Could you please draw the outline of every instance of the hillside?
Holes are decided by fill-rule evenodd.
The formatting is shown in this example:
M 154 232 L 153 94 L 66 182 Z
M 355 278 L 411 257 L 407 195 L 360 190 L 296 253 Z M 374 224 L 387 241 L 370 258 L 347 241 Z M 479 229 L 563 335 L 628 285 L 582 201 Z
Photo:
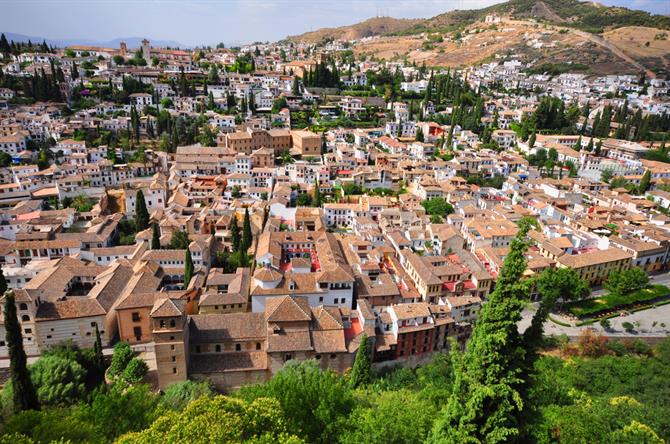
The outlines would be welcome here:
M 325 39 L 359 39 L 365 37 L 389 35 L 412 35 L 424 32 L 447 32 L 481 21 L 488 15 L 495 14 L 515 19 L 532 19 L 548 23 L 562 25 L 599 33 L 616 28 L 634 26 L 647 26 L 670 30 L 670 16 L 653 15 L 643 11 L 619 7 L 607 7 L 595 2 L 588 2 L 577 0 L 511 0 L 480 9 L 450 11 L 427 19 L 397 19 L 389 17 L 372 18 L 356 24 L 334 28 L 326 28 L 294 36 L 288 37 L 289 40 L 317 43 Z
M 287 37 L 288 40 L 305 42 L 310 43 L 318 43 L 330 39 L 335 39 L 354 40 L 372 36 L 399 33 L 409 28 L 420 24 L 424 20 L 418 19 L 397 19 L 389 17 L 375 17 L 353 25 L 345 26 L 334 28 L 325 28 L 309 32 L 296 36 Z
M 638 73 L 643 71 L 652 76 L 670 72 L 670 46 L 668 38 L 670 27 L 670 17 L 650 14 L 646 12 L 619 7 L 607 7 L 594 2 L 584 2 L 576 0 L 511 0 L 482 9 L 450 11 L 425 20 L 404 20 L 389 18 L 375 18 L 350 26 L 323 29 L 292 37 L 291 40 L 318 43 L 328 39 L 360 40 L 354 44 L 354 53 L 380 59 L 405 60 L 435 66 L 457 67 L 481 63 L 502 55 L 509 55 L 538 64 L 548 63 L 575 64 L 589 74 Z M 484 24 L 486 15 L 497 15 L 504 21 L 496 25 Z

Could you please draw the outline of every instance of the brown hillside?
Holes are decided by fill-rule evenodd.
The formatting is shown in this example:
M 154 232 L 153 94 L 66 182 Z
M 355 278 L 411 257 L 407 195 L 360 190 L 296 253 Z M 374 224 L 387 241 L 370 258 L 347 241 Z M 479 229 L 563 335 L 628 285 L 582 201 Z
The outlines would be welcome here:
M 291 36 L 287 38 L 289 40 L 310 43 L 317 43 L 326 39 L 354 40 L 372 36 L 401 32 L 421 22 L 421 19 L 399 19 L 388 17 L 375 17 L 362 22 L 351 25 L 334 28 L 325 28 L 295 36 Z

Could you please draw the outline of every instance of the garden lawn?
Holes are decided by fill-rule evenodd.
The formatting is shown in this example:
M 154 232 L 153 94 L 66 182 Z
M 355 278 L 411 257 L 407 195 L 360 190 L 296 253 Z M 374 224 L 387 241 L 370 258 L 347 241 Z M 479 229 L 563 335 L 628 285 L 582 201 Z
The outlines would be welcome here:
M 599 297 L 588 299 L 567 304 L 566 309 L 574 315 L 580 318 L 609 310 L 615 308 L 620 309 L 633 304 L 653 300 L 670 294 L 670 288 L 664 285 L 649 285 L 651 286 L 622 295 L 610 293 Z

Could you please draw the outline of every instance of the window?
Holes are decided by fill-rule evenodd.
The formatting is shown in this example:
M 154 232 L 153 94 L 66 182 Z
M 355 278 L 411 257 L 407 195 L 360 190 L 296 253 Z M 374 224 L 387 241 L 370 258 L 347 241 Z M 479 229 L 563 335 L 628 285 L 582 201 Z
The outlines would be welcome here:
M 319 302 L 322 303 L 324 299 L 323 296 L 320 296 L 319 298 Z
M 132 315 L 132 321 L 135 322 L 139 322 L 140 320 L 140 316 L 139 312 L 132 312 L 131 317 Z
M 21 320 L 24 321 L 30 321 L 30 317 L 27 315 L 22 315 Z
M 200 353 L 201 351 L 201 349 L 199 345 L 196 345 L 195 349 L 196 353 Z
M 334 359 L 336 358 L 336 354 L 330 354 L 330 359 Z
M 261 344 L 262 343 L 258 342 L 256 344 L 256 350 L 261 350 Z
M 24 331 L 27 335 L 28 334 L 32 333 L 32 329 L 31 328 L 28 328 L 24 329 Z
M 142 331 L 141 327 L 137 326 L 133 328 L 134 335 L 138 341 L 139 340 L 140 340 L 142 336 Z
M 171 319 L 170 322 L 170 327 L 173 328 L 176 326 L 175 320 L 173 319 Z
M 221 345 L 219 344 L 218 343 L 215 347 L 215 351 L 217 352 L 221 352 Z
M 175 350 L 175 346 L 173 345 L 169 346 L 171 347 L 171 350 Z
M 28 308 L 26 303 L 20 303 L 19 305 L 19 309 L 22 310 L 27 310 Z
M 235 346 L 235 350 L 237 351 L 241 351 L 241 344 L 236 344 Z
M 161 328 L 164 328 L 165 326 L 166 325 L 164 320 L 160 320 L 159 324 Z
M 287 354 L 284 356 L 284 360 L 285 362 L 290 360 L 293 359 L 292 354 Z
M 172 358 L 172 362 L 176 362 L 176 356 L 173 355 L 171 358 Z
M 173 369 L 173 374 L 176 374 L 177 373 L 177 369 L 178 368 L 174 367 L 173 367 L 172 371 Z

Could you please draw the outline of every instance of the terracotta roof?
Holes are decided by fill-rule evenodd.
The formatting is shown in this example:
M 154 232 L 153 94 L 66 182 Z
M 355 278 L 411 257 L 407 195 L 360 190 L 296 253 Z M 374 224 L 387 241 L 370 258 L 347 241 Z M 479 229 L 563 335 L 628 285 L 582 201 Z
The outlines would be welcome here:
M 307 298 L 284 296 L 285 297 L 270 298 L 267 300 L 265 311 L 268 322 L 281 322 L 304 321 L 311 321 L 311 312 Z

